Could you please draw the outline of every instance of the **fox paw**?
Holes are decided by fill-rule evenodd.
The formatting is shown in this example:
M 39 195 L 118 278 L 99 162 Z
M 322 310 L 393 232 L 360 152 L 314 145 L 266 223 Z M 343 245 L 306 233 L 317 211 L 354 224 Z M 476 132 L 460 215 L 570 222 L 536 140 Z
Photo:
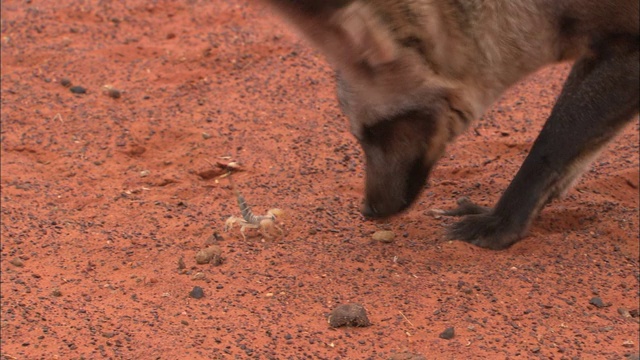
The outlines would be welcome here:
M 521 229 L 516 228 L 503 218 L 489 213 L 477 214 L 465 216 L 462 220 L 453 224 L 448 230 L 447 236 L 451 239 L 460 240 L 467 242 L 480 247 L 495 250 L 499 250 L 506 249 L 520 240 L 523 235 Z
M 495 215 L 492 208 L 478 205 L 474 203 L 467 197 L 462 197 L 457 200 L 457 207 L 450 210 L 446 210 L 432 209 L 430 214 L 444 216 L 462 217 L 463 219 L 450 226 L 447 232 L 447 238 L 454 240 L 459 240 L 467 242 L 480 247 L 495 250 L 506 249 L 520 240 L 524 232 L 522 228 L 514 225 L 511 220 L 501 216 Z

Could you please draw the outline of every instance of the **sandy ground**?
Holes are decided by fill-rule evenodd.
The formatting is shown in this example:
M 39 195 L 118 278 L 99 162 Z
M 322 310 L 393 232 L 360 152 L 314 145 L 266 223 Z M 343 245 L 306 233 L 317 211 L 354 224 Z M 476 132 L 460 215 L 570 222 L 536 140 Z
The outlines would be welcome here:
M 566 198 L 547 207 L 533 225 L 530 236 L 507 251 L 495 252 L 444 239 L 444 226 L 454 220 L 429 217 L 429 208 L 452 208 L 463 194 L 482 204 L 493 205 L 516 172 L 558 94 L 567 66 L 546 69 L 511 90 L 450 149 L 435 171 L 429 187 L 409 211 L 384 223 L 366 221 L 359 213 L 363 190 L 363 157 L 335 100 L 333 73 L 323 58 L 266 9 L 249 1 L 24 1 L 2 0 L 1 268 L 1 359 L 420 359 L 419 354 L 429 359 L 611 359 L 638 358 L 639 246 L 639 127 L 637 119 L 612 143 Z M 241 215 L 228 180 L 212 178 L 216 162 L 237 161 L 245 171 L 233 175 L 236 185 L 259 215 L 274 207 L 287 211 L 280 221 L 285 234 L 268 240 L 251 228 L 245 241 L 237 228 L 224 233 L 225 219 Z M 349 303 L 364 305 L 372 325 L 331 329 L 326 317 L 337 305 Z M 195 253 L 212 244 L 220 246 L 221 258 L 216 264 L 196 264 Z M 391 230 L 396 238 L 386 243 L 371 239 L 377 230 Z M 438 337 L 449 326 L 456 332 L 451 340 Z M 119 99 L 109 95 L 105 85 L 121 90 Z M 203 289 L 203 298 L 189 296 L 195 286 Z M 84 95 L 71 92 L 69 86 L 85 87 Z

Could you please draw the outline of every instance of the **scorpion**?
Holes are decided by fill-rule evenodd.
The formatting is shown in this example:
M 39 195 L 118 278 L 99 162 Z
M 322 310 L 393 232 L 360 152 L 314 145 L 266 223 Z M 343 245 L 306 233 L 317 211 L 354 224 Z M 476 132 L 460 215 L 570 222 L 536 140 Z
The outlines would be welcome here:
M 245 199 L 235 186 L 230 177 L 229 178 L 230 182 L 237 199 L 238 205 L 241 211 L 242 217 L 238 217 L 232 216 L 227 219 L 225 223 L 225 232 L 227 232 L 236 224 L 240 226 L 240 231 L 245 241 L 246 239 L 245 230 L 246 228 L 255 229 L 259 229 L 264 237 L 268 239 L 274 238 L 273 237 L 270 232 L 275 229 L 282 235 L 284 234 L 283 230 L 276 224 L 277 217 L 281 217 L 284 213 L 282 210 L 277 208 L 271 209 L 264 215 L 258 216 L 253 214 L 251 208 L 247 203 Z

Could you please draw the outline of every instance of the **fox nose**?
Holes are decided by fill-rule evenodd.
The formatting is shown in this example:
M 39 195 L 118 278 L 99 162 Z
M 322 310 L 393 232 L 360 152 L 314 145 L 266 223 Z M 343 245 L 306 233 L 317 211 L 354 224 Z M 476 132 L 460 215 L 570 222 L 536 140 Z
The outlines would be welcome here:
M 380 217 L 380 215 L 376 208 L 369 203 L 370 202 L 365 202 L 361 211 L 362 215 L 366 217 L 367 218 L 376 218 Z
M 361 212 L 363 216 L 369 219 L 383 219 L 397 214 L 403 211 L 410 205 L 410 201 L 402 199 L 398 201 L 388 202 L 376 200 L 369 199 L 365 199 L 364 203 L 361 209 Z

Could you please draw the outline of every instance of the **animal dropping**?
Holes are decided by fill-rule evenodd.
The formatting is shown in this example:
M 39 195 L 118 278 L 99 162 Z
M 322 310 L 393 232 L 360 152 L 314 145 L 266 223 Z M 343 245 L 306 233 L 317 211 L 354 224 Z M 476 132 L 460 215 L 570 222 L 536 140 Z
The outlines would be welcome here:
M 350 303 L 352 304 L 342 304 L 337 306 L 330 314 L 328 318 L 328 323 L 334 328 L 345 326 L 358 327 L 366 327 L 371 325 L 367 315 L 366 310 L 361 304 Z

